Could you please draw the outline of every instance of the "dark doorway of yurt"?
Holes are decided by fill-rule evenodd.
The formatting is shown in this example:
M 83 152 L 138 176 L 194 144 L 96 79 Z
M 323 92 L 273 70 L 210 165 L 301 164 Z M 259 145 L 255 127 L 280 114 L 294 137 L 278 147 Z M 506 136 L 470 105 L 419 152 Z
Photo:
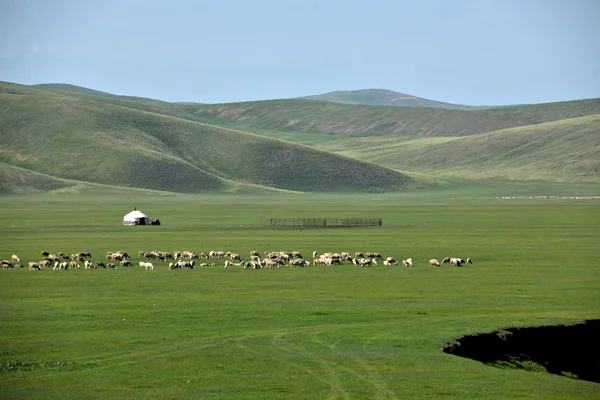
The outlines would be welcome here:
M 145 220 L 146 219 L 142 217 L 140 218 L 136 218 L 135 221 L 135 225 L 146 225 Z

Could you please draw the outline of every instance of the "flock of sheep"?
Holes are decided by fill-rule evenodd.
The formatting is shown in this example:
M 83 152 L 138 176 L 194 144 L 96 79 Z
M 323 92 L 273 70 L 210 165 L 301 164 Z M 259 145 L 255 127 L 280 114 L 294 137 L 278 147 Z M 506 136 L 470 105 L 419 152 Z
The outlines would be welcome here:
M 284 251 L 264 252 L 262 256 L 256 251 L 251 251 L 248 260 L 243 260 L 240 254 L 236 253 L 219 251 L 202 252 L 180 251 L 170 252 L 160 251 L 138 251 L 138 257 L 149 261 L 139 261 L 136 265 L 147 270 L 154 270 L 154 264 L 149 260 L 156 260 L 167 262 L 169 270 L 192 269 L 196 266 L 205 267 L 212 267 L 220 265 L 217 261 L 224 260 L 223 268 L 236 267 L 251 269 L 278 268 L 287 265 L 291 267 L 326 266 L 341 265 L 347 262 L 360 267 L 369 267 L 378 265 L 378 259 L 386 266 L 399 265 L 406 267 L 413 267 L 414 261 L 410 258 L 404 259 L 399 262 L 393 257 L 388 257 L 384 259 L 380 253 L 372 252 L 355 252 L 353 255 L 347 252 L 336 253 L 328 252 L 320 254 L 316 250 L 312 254 L 312 261 L 305 260 L 301 253 L 297 251 L 288 252 Z M 120 266 L 124 267 L 133 266 L 130 255 L 125 251 L 107 252 L 106 256 L 107 262 L 90 260 L 92 256 L 89 252 L 80 252 L 69 255 L 60 252 L 55 254 L 43 251 L 41 261 L 33 261 L 28 263 L 29 270 L 51 269 L 56 270 L 79 269 L 94 269 L 98 268 L 111 269 L 116 269 Z M 455 257 L 444 257 L 441 262 L 437 259 L 429 259 L 429 266 L 439 266 L 443 264 L 449 264 L 460 267 L 466 264 L 472 264 L 471 258 L 464 259 Z M 0 264 L 2 269 L 24 268 L 18 255 L 13 254 L 10 260 L 1 260 Z

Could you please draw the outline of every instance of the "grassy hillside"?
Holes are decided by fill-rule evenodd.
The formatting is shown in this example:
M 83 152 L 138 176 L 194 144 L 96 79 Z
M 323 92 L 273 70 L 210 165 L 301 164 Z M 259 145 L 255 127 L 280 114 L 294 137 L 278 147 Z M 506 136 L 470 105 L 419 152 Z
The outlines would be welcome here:
M 590 116 L 503 130 L 465 137 L 415 138 L 365 138 L 332 140 L 314 146 L 351 157 L 362 157 L 378 164 L 391 168 L 429 173 L 434 173 L 438 176 L 479 179 L 491 177 L 518 180 L 600 181 L 600 115 Z
M 0 94 L 0 114 L 4 115 L 0 129 L 0 161 L 56 177 L 122 186 L 181 192 L 197 192 L 229 190 L 240 185 L 258 185 L 270 188 L 301 191 L 344 191 L 399 190 L 415 183 L 414 179 L 380 166 L 322 152 L 311 148 L 226 129 L 68 96 L 22 95 Z
M 49 191 L 72 186 L 71 182 L 61 179 L 8 164 L 0 162 L 0 194 L 13 193 L 28 193 L 40 191 Z
M 322 94 L 300 97 L 300 99 L 315 100 L 346 104 L 381 105 L 403 107 L 422 107 L 448 109 L 463 110 L 472 110 L 487 109 L 492 107 L 486 106 L 470 106 L 447 103 L 431 100 L 389 90 L 381 89 L 364 89 L 360 90 L 336 91 Z
M 163 101 L 143 97 L 133 96 L 117 95 L 105 92 L 95 90 L 75 85 L 56 83 L 49 83 L 47 84 L 42 84 L 32 85 L 32 87 L 57 91 L 78 94 L 96 96 L 101 96 L 111 98 L 127 100 L 131 100 L 147 102 L 161 102 Z
M 215 124 L 245 129 L 269 131 L 316 133 L 353 137 L 358 136 L 467 136 L 496 130 L 541 123 L 596 114 L 600 114 L 600 99 L 583 100 L 543 104 L 497 108 L 479 111 L 463 111 L 426 108 L 381 107 L 358 105 L 349 105 L 303 100 L 282 100 L 214 105 L 188 106 L 187 110 L 196 114 L 198 119 Z
M 378 192 L 447 185 L 453 180 L 497 178 L 503 180 L 600 181 L 598 154 L 600 99 L 497 108 L 479 111 L 444 110 L 440 109 L 351 105 L 305 100 L 283 100 L 213 105 L 181 104 L 123 98 L 76 87 L 71 92 L 59 90 L 62 86 L 43 89 L 0 82 L 0 162 L 41 173 L 48 177 L 110 185 L 182 192 L 276 190 Z M 19 191 L 8 177 L 3 177 L 4 191 Z M 36 188 L 23 181 L 25 191 Z
M 83 96 L 89 99 L 150 112 L 247 131 L 274 137 L 279 133 L 283 134 L 290 133 L 322 134 L 354 137 L 359 136 L 465 136 L 497 130 L 596 114 L 600 114 L 600 98 L 561 102 L 493 108 L 488 110 L 472 111 L 448 110 L 432 108 L 402 107 L 387 107 L 364 105 L 339 104 L 327 102 L 297 99 L 218 104 L 187 104 L 160 102 L 138 101 L 120 97 L 100 96 Z

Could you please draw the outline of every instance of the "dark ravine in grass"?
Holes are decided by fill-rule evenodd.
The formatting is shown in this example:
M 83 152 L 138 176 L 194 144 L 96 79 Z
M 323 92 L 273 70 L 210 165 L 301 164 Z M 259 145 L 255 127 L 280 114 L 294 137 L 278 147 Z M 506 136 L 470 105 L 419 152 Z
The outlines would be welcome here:
M 475 360 L 490 365 L 501 367 L 507 366 L 531 370 L 545 371 L 573 378 L 600 383 L 600 320 L 586 320 L 583 324 L 514 328 L 505 329 L 488 333 L 464 336 L 449 344 L 442 349 L 446 353 Z

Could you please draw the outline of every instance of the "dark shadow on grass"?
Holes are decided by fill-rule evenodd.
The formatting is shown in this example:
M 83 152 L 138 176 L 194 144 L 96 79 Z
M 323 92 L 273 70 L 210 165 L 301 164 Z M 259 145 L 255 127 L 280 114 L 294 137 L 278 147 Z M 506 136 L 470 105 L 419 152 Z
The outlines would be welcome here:
M 580 324 L 536 327 L 510 328 L 488 333 L 464 336 L 442 348 L 445 353 L 472 359 L 493 366 L 503 368 L 517 368 L 532 371 L 542 371 L 583 380 L 600 383 L 600 320 L 588 320 Z

